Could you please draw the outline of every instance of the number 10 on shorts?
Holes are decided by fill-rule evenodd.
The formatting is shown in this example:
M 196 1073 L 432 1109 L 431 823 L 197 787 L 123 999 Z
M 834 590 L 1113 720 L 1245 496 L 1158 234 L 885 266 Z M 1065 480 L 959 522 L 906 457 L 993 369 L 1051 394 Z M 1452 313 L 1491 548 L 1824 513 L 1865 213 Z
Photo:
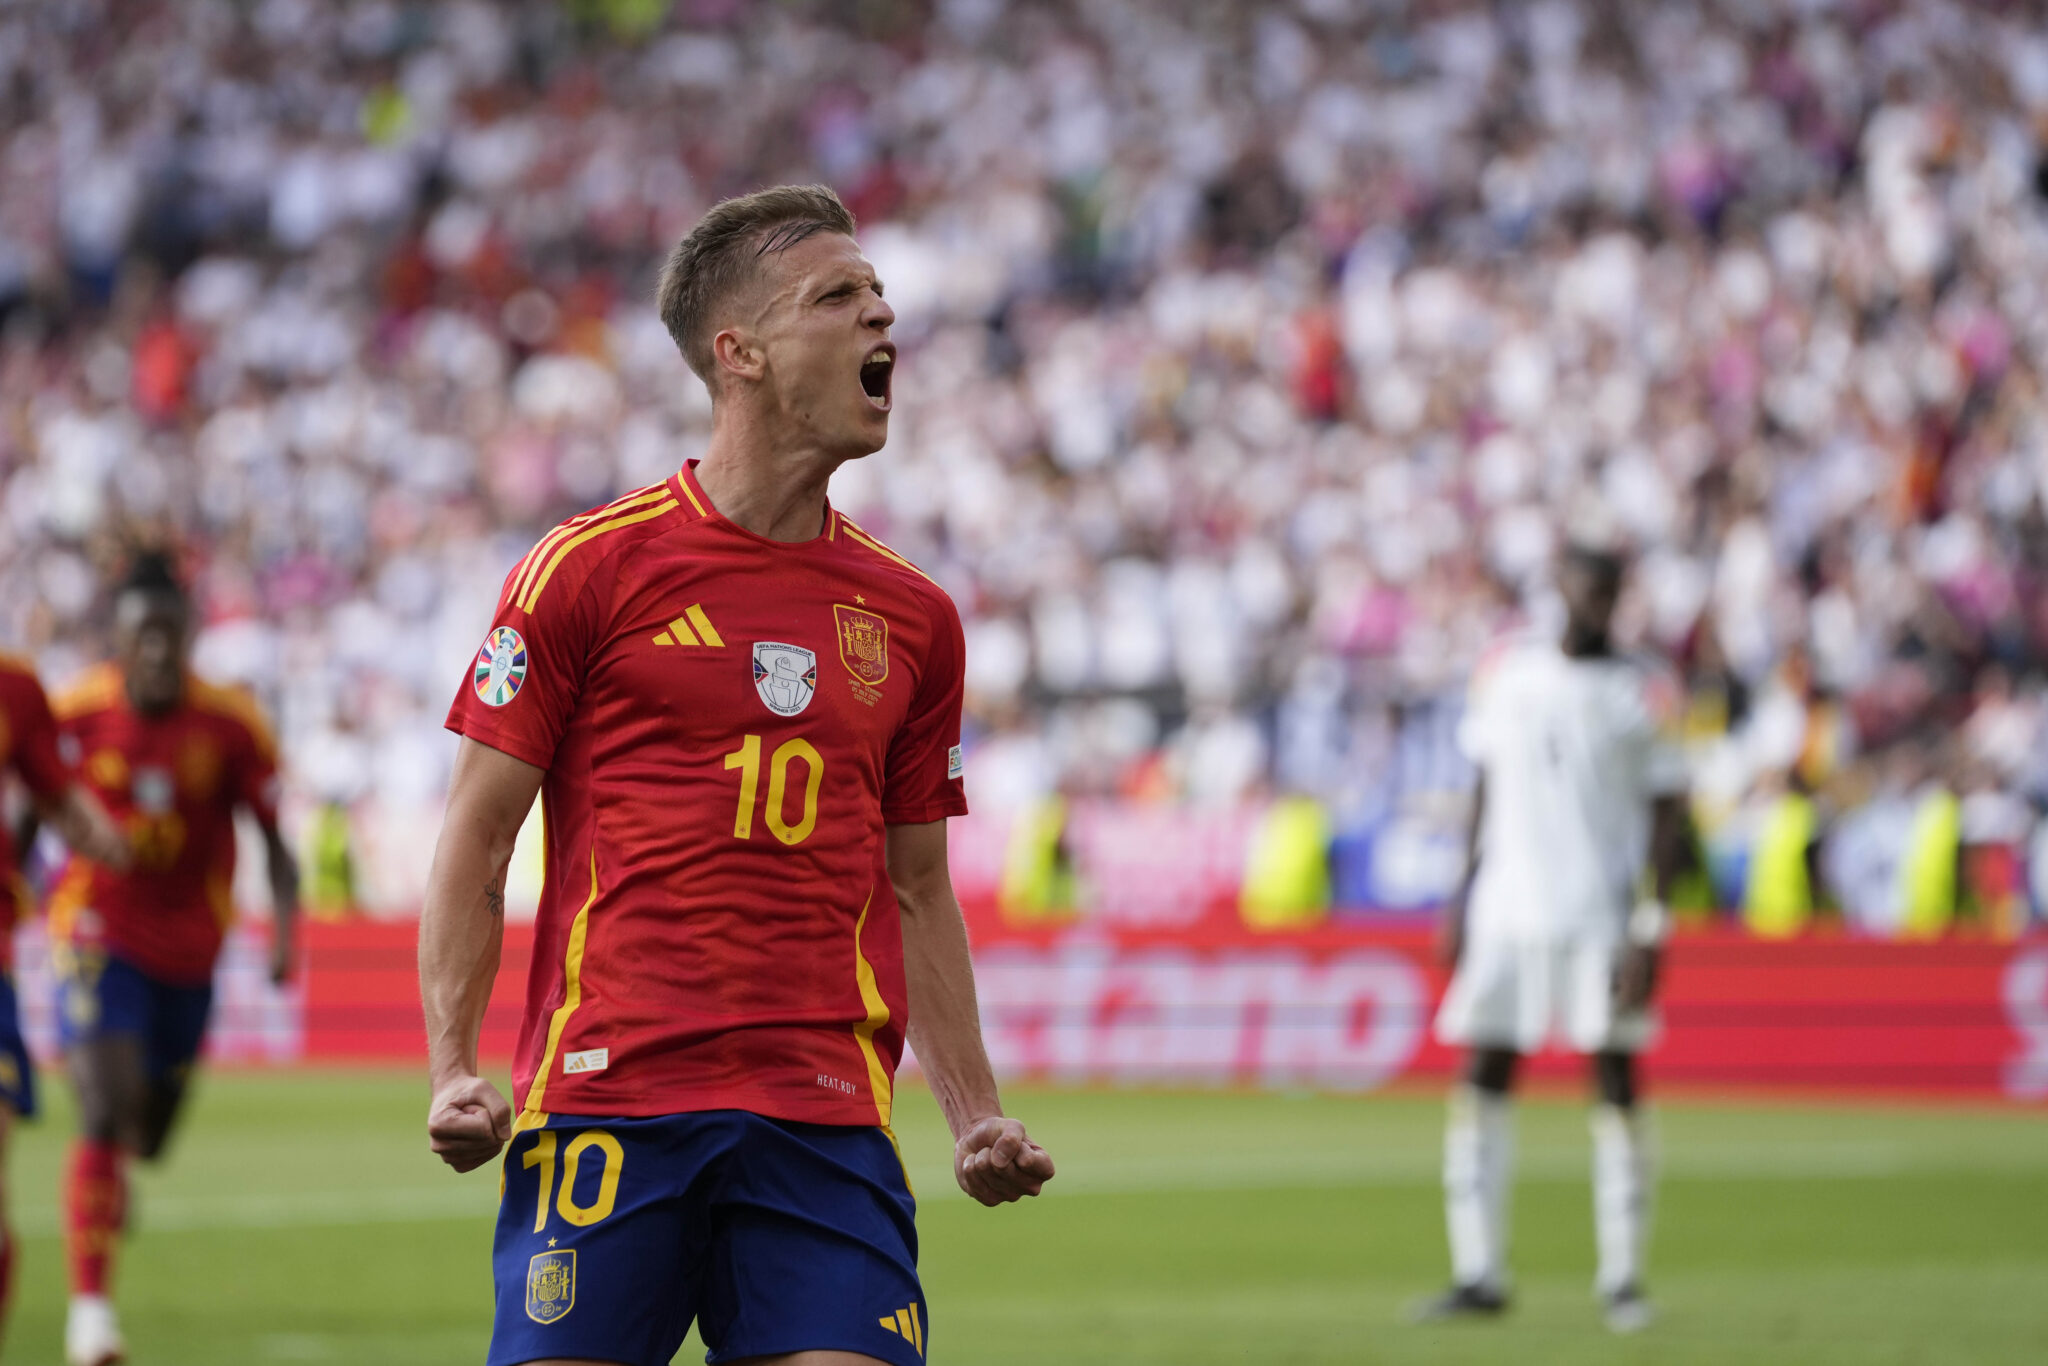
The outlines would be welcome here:
M 552 1199 L 561 1217 L 574 1226 L 585 1227 L 600 1222 L 613 1212 L 624 1159 L 621 1145 L 615 1137 L 604 1130 L 586 1130 L 574 1136 L 560 1153 L 561 1179 L 558 1193 L 555 1183 L 559 1135 L 553 1130 L 542 1130 L 532 1148 L 521 1158 L 524 1169 L 540 1168 L 534 1233 L 545 1231 Z M 594 1148 L 603 1164 L 597 1195 L 589 1206 L 577 1205 L 574 1190 L 582 1159 Z

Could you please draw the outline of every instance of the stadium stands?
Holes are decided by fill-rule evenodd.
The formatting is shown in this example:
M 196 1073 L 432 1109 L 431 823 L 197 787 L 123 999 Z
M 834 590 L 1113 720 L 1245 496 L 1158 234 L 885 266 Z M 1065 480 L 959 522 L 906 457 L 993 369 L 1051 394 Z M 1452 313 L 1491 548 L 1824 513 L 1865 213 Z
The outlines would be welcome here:
M 366 3 L 254 3 L 7 6 L 0 15 L 0 636 L 60 682 L 97 653 L 102 576 L 126 537 L 174 536 L 200 573 L 203 668 L 256 685 L 281 725 L 295 809 L 349 808 L 362 898 L 387 911 L 416 905 L 450 750 L 438 727 L 504 572 L 553 520 L 661 476 L 703 444 L 709 409 L 653 315 L 651 273 L 671 239 L 715 197 L 779 179 L 825 179 L 847 196 L 900 315 L 905 361 L 890 449 L 839 476 L 836 499 L 949 587 L 967 619 L 976 809 L 1001 816 L 1045 798 L 1226 813 L 1282 792 L 1314 795 L 1335 815 L 1339 899 L 1421 903 L 1437 892 L 1467 773 L 1448 743 L 1464 674 L 1497 632 L 1548 615 L 1541 566 L 1563 536 L 1618 538 L 1640 552 L 1629 631 L 1682 666 L 1707 863 L 1724 904 L 1743 897 L 1751 852 L 1789 794 L 1817 808 L 1822 891 L 1872 930 L 1924 928 L 1930 868 L 1960 859 L 1966 907 L 2008 931 L 2026 920 L 2048 861 L 2048 438 L 2040 399 L 2048 349 L 2048 40 L 2018 6 L 1806 4 L 1084 4 Z

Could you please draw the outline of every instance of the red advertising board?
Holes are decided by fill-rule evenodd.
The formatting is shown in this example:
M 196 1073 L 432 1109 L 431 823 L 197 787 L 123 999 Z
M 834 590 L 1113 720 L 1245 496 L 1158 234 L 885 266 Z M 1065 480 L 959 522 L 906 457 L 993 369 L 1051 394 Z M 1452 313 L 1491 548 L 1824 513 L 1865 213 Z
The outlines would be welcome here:
M 984 909 L 972 916 L 983 1015 L 991 1053 L 1004 1075 L 1088 1083 L 1292 1086 L 1363 1090 L 1403 1077 L 1446 1074 L 1456 1059 L 1430 1036 L 1430 1021 L 1443 978 L 1430 959 L 1428 929 L 1417 924 L 1341 925 L 1284 934 L 1259 934 L 1210 918 L 1170 930 L 1006 929 Z M 1828 935 L 1768 944 L 1735 933 L 1705 932 L 1675 941 L 1661 1000 L 1665 1030 L 1650 1067 L 1661 1084 L 2048 1100 L 2048 940 L 1902 944 Z M 316 1060 L 409 1060 L 423 1053 L 410 924 L 315 926 L 309 936 L 299 1055 Z M 510 1055 L 531 945 L 530 929 L 513 925 L 484 1031 L 487 1056 Z M 1569 1058 L 1543 1058 L 1538 1071 L 1570 1070 Z

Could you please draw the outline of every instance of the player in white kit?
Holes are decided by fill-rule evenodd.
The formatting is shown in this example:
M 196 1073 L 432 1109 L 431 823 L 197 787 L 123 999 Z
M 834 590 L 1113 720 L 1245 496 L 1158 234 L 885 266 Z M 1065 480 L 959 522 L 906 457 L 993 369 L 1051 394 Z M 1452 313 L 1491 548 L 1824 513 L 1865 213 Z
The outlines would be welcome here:
M 1611 1329 L 1633 1332 L 1650 1321 L 1642 1280 L 1651 1198 L 1650 1152 L 1637 1100 L 1636 1056 L 1655 1030 L 1651 1002 L 1669 919 L 1664 899 L 1684 857 L 1682 758 L 1669 732 L 1678 704 L 1677 683 L 1661 668 L 1615 654 L 1608 635 L 1623 572 L 1615 556 L 1575 547 L 1562 555 L 1557 578 L 1568 618 L 1561 642 L 1527 635 L 1498 646 L 1475 673 L 1458 740 L 1480 772 L 1466 877 L 1444 920 L 1442 950 L 1456 970 L 1435 1022 L 1439 1039 L 1469 1050 L 1467 1069 L 1450 1102 L 1443 1168 L 1453 1287 L 1418 1312 L 1425 1319 L 1491 1315 L 1506 1309 L 1507 1206 L 1512 1167 L 1511 1093 L 1520 1057 L 1553 1040 L 1590 1058 L 1599 1100 L 1591 1119 L 1598 1291 Z M 1642 895 L 1646 860 L 1652 869 L 1650 894 Z

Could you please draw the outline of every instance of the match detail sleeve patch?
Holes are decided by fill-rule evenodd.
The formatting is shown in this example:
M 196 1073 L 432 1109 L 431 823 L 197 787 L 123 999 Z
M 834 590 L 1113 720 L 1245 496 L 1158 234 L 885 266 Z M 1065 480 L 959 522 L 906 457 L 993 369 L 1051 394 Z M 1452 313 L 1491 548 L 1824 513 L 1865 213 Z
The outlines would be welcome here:
M 962 746 L 957 744 L 950 747 L 948 752 L 947 775 L 948 780 L 958 779 L 962 777 L 964 770 Z

